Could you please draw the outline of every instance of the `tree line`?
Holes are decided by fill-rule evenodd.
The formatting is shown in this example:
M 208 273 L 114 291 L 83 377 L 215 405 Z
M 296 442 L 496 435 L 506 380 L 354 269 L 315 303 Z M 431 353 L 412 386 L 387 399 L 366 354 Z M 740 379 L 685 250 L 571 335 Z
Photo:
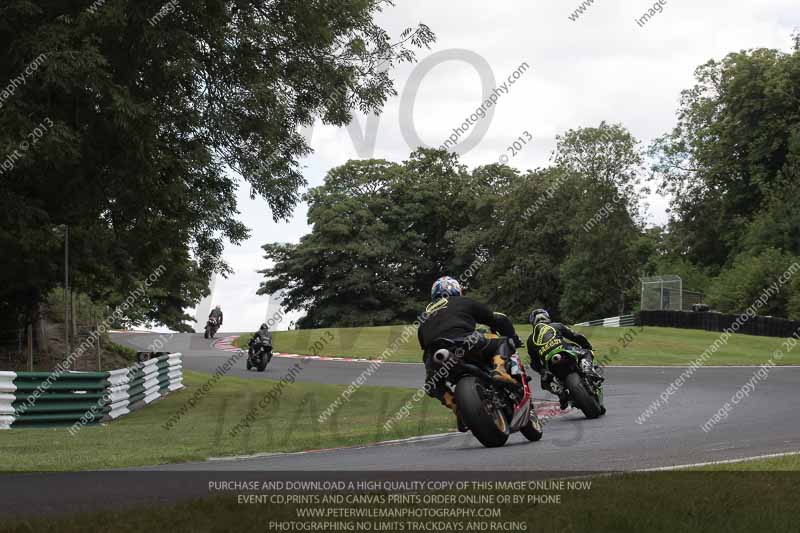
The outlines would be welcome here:
M 575 321 L 612 316 L 638 309 L 641 276 L 679 274 L 686 289 L 702 290 L 714 310 L 740 313 L 800 260 L 800 212 L 795 203 L 800 194 L 800 34 L 791 53 L 765 49 L 741 51 L 697 68 L 694 86 L 682 92 L 676 127 L 644 148 L 623 125 L 603 123 L 562 133 L 548 166 L 523 172 L 498 163 L 467 169 L 452 152 L 420 148 L 401 164 L 377 159 L 351 161 L 329 171 L 323 184 L 305 194 L 312 231 L 296 244 L 270 243 L 263 246 L 268 263 L 259 294 L 283 291 L 288 309 L 307 312 L 298 327 L 358 326 L 410 322 L 428 300 L 432 280 L 445 274 L 456 277 L 478 258 L 482 267 L 465 284 L 471 294 L 522 321 L 534 305 L 549 308 L 562 320 Z M 800 277 L 791 277 L 759 312 L 768 315 L 800 319 Z M 649 186 L 672 195 L 668 224 L 648 227 L 642 218 Z

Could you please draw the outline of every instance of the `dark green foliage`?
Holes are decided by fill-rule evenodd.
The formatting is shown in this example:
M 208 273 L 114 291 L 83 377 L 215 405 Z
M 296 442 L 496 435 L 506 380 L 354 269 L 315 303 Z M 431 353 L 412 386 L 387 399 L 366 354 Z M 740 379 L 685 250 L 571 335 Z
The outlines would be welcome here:
M 308 312 L 299 323 L 300 327 L 360 326 L 412 321 L 429 299 L 430 286 L 437 277 L 448 274 L 461 280 L 469 294 L 518 319 L 525 318 L 533 305 L 548 307 L 566 320 L 597 317 L 632 308 L 630 293 L 637 283 L 640 265 L 647 259 L 636 247 L 641 231 L 635 215 L 635 194 L 632 187 L 638 171 L 632 163 L 606 168 L 610 159 L 620 153 L 625 161 L 638 161 L 635 142 L 625 130 L 604 125 L 596 129 L 580 129 L 567 135 L 580 137 L 583 146 L 591 150 L 594 167 L 585 173 L 562 161 L 554 167 L 521 174 L 516 169 L 494 164 L 467 171 L 452 153 L 419 149 L 402 166 L 378 160 L 349 162 L 330 171 L 323 186 L 309 192 L 309 220 L 314 230 L 297 245 L 267 244 L 265 257 L 275 265 L 263 271 L 266 278 L 258 292 L 265 295 L 284 289 L 289 308 Z M 567 140 L 557 156 L 579 158 Z M 609 217 L 599 216 L 588 230 L 582 227 L 605 207 Z
M 709 301 L 720 310 L 734 313 L 743 311 L 781 273 L 800 257 L 800 211 L 796 206 L 800 185 L 800 48 L 799 44 L 791 54 L 762 48 L 730 54 L 721 61 L 711 61 L 696 70 L 696 86 L 684 91 L 676 129 L 653 144 L 651 154 L 657 158 L 654 168 L 664 187 L 675 195 L 669 233 L 665 240 L 668 260 L 718 278 L 709 287 Z M 780 316 L 798 316 L 800 296 L 788 285 L 759 313 Z
M 181 0 L 172 12 L 162 12 L 164 0 L 54 1 L 7 0 L 0 7 L 0 80 L 14 80 L 40 55 L 44 62 L 4 101 L 0 121 L 0 160 L 15 152 L 37 125 L 46 124 L 42 138 L 0 175 L 0 245 L 7 260 L 0 267 L 0 306 L 4 312 L 32 316 L 39 300 L 62 279 L 62 224 L 70 225 L 74 284 L 94 299 L 116 305 L 162 264 L 167 270 L 126 317 L 129 322 L 158 322 L 184 330 L 185 310 L 205 295 L 211 272 L 230 272 L 222 257 L 224 242 L 236 244 L 248 237 L 248 230 L 237 220 L 236 191 L 243 183 L 265 200 L 274 220 L 289 218 L 305 183 L 297 160 L 311 151 L 298 131 L 319 116 L 327 124 L 346 125 L 354 109 L 377 112 L 395 91 L 385 67 L 415 59 L 410 46 L 426 46 L 434 38 L 426 26 L 406 31 L 396 44 L 372 19 L 387 2 L 380 0 Z

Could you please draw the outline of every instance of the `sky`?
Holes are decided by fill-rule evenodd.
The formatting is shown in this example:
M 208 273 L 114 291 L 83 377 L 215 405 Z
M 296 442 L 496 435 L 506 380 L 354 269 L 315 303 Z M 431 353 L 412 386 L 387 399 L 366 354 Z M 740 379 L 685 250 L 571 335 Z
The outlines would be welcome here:
M 397 39 L 404 29 L 425 22 L 438 37 L 431 49 L 418 51 L 418 63 L 403 65 L 391 72 L 398 95 L 388 100 L 380 116 L 371 118 L 375 131 L 364 134 L 367 117 L 357 115 L 350 129 L 320 125 L 304 132 L 315 152 L 301 162 L 309 188 L 322 184 L 327 171 L 352 159 L 381 158 L 402 163 L 414 148 L 406 139 L 416 137 L 429 146 L 440 146 L 493 91 L 497 95 L 493 116 L 487 115 L 459 137 L 463 142 L 472 131 L 485 128 L 484 134 L 466 154 L 460 145 L 461 161 L 470 168 L 499 161 L 512 143 L 527 131 L 533 139 L 506 163 L 523 171 L 548 164 L 558 134 L 572 128 L 596 126 L 602 121 L 624 124 L 644 146 L 673 128 L 681 91 L 692 87 L 694 69 L 712 59 L 720 59 L 730 52 L 763 47 L 791 51 L 793 31 L 800 26 L 800 14 L 796 0 L 661 0 L 660 10 L 646 20 L 641 19 L 658 2 L 647 0 L 564 0 L 547 2 L 399 0 L 378 15 L 377 22 Z M 228 245 L 223 256 L 236 273 L 215 280 L 213 295 L 197 307 L 203 315 L 211 304 L 220 304 L 225 314 L 224 331 L 253 331 L 280 308 L 267 297 L 255 295 L 263 276 L 256 272 L 268 266 L 260 246 L 268 242 L 296 242 L 310 231 L 305 203 L 297 206 L 291 221 L 275 223 L 265 201 L 249 199 L 249 186 L 243 185 L 237 194 L 242 221 L 251 229 L 251 238 L 239 246 Z M 647 197 L 649 224 L 665 223 L 669 200 L 655 192 Z M 290 313 L 272 329 L 285 330 L 297 315 Z M 501 87 L 521 65 L 526 65 L 513 84 Z

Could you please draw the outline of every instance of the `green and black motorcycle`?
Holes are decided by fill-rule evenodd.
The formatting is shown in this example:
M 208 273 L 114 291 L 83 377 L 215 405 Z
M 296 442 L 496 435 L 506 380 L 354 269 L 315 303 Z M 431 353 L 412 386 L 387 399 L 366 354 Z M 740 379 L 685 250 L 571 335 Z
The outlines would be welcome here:
M 603 388 L 604 376 L 601 368 L 594 365 L 587 358 L 583 357 L 582 348 L 576 347 L 564 346 L 549 353 L 545 356 L 546 367 L 554 377 L 551 386 L 552 392 L 556 394 L 566 391 L 569 403 L 582 411 L 587 418 L 592 419 L 597 418 L 605 413 L 603 398 Z

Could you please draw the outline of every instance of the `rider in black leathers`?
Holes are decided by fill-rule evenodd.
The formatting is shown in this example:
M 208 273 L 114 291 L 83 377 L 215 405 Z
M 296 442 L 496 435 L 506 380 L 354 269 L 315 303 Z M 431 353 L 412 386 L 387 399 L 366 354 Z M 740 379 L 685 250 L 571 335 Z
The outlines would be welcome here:
M 212 317 L 217 319 L 218 325 L 219 326 L 221 326 L 223 322 L 223 313 L 220 305 L 218 305 L 213 309 L 212 309 L 210 313 L 208 318 L 211 319 Z
M 272 339 L 271 332 L 269 332 L 267 324 L 263 323 L 257 332 L 253 336 L 250 340 L 248 345 L 251 349 L 256 342 L 261 341 L 268 346 L 272 346 Z
M 493 312 L 484 304 L 463 296 L 460 284 L 453 278 L 445 277 L 437 280 L 432 289 L 432 303 L 426 308 L 418 332 L 418 339 L 423 352 L 423 358 L 426 368 L 426 383 L 430 384 L 427 394 L 438 399 L 456 414 L 459 430 L 466 431 L 465 427 L 458 416 L 453 394 L 443 383 L 436 383 L 433 378 L 435 370 L 432 364 L 432 357 L 437 339 L 449 339 L 463 344 L 465 348 L 464 359 L 474 361 L 482 366 L 490 362 L 493 368 L 492 377 L 495 381 L 517 386 L 519 382 L 508 373 L 509 360 L 512 350 L 506 339 L 512 339 L 518 347 L 522 345 L 512 323 L 504 314 Z M 477 324 L 484 324 L 490 327 L 492 332 L 499 334 L 502 338 L 488 339 L 482 334 L 475 333 Z

